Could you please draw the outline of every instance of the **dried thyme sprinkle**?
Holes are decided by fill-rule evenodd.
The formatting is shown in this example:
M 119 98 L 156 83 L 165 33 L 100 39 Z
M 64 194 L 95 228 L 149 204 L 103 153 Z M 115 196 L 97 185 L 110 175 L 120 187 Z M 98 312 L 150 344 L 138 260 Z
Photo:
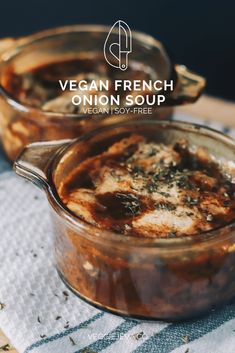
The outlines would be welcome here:
M 194 215 L 194 213 L 192 212 L 186 212 L 186 215 L 189 216 L 189 217 Z
M 57 320 L 59 320 L 63 317 L 59 316 L 58 316 L 54 319 Z
M 189 353 L 189 349 L 188 347 L 184 353 Z
M 167 210 L 171 211 L 176 210 L 176 206 L 170 203 L 166 205 L 168 206 L 167 207 L 166 206 Z
M 149 157 L 155 156 L 157 151 L 156 150 L 154 147 L 150 147 L 150 150 L 147 155 Z
M 173 238 L 176 237 L 177 233 L 178 232 L 173 231 L 171 232 L 169 232 L 168 235 L 169 238 Z
M 0 303 L 0 310 L 3 310 L 4 309 L 6 305 L 4 303 Z
M 126 211 L 126 215 L 132 215 L 132 216 L 136 215 L 140 213 L 140 206 L 139 199 L 135 196 L 122 193 L 118 193 L 116 194 L 117 198 L 121 199 L 121 203 L 124 207 Z
M 224 206 L 227 207 L 230 205 L 230 200 L 225 200 L 223 203 Z
M 135 176 L 139 176 L 144 174 L 144 172 L 143 168 L 142 168 L 139 166 L 135 166 L 133 167 L 132 167 L 131 171 L 134 175 Z
M 70 336 L 69 335 L 69 339 L 72 345 L 75 346 L 76 344 L 72 337 Z
M 170 193 L 164 192 L 159 192 L 157 193 L 167 198 L 171 196 Z
M 198 199 L 195 199 L 190 196 L 187 196 L 185 202 L 186 200 L 187 205 L 189 206 L 193 206 L 198 204 Z
M 139 340 L 144 336 L 144 332 L 142 330 L 141 332 L 134 334 L 135 335 L 131 336 L 137 340 Z
M 8 344 L 6 344 L 0 347 L 0 351 L 10 351 L 11 349 L 10 345 Z
M 148 192 L 151 193 L 157 190 L 157 185 L 155 183 L 151 182 L 147 184 L 146 187 Z
M 38 323 L 41 323 L 41 319 L 38 315 L 37 319 Z
M 190 184 L 189 177 L 186 175 L 182 175 L 184 176 L 180 176 L 176 183 L 177 185 L 178 186 L 182 188 L 184 188 L 191 189 L 192 187 L 191 182 Z
M 63 294 L 65 298 L 65 301 L 67 301 L 69 296 L 69 293 L 67 291 L 63 291 Z
M 42 339 L 48 337 L 44 334 L 41 334 L 40 336 Z
M 158 181 L 158 180 L 162 180 L 170 182 L 175 176 L 176 172 L 174 169 L 170 168 L 166 169 L 163 169 L 157 172 L 153 175 L 153 180 Z
M 187 335 L 183 337 L 182 336 L 182 341 L 187 344 L 189 341 L 189 336 Z
M 163 209 L 165 210 L 172 211 L 176 209 L 176 206 L 170 203 L 167 203 L 161 202 L 157 204 L 156 203 L 155 208 L 158 210 L 163 210 Z
M 65 326 L 64 327 L 65 329 L 69 328 L 70 324 L 69 325 L 69 321 L 67 321 Z

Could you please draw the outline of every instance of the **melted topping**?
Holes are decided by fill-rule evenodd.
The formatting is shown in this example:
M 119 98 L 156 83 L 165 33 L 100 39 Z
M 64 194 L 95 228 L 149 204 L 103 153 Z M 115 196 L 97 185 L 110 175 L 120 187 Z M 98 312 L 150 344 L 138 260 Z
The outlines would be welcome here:
M 187 141 L 180 141 L 173 145 L 158 144 L 147 140 L 141 135 L 132 135 L 112 145 L 107 151 L 86 160 L 73 170 L 59 187 L 58 192 L 63 202 L 72 213 L 81 219 L 100 228 L 114 231 L 120 234 L 142 237 L 176 237 L 192 235 L 213 229 L 225 224 L 235 218 L 235 185 L 230 177 L 222 171 L 221 167 L 201 147 L 193 152 L 189 149 Z

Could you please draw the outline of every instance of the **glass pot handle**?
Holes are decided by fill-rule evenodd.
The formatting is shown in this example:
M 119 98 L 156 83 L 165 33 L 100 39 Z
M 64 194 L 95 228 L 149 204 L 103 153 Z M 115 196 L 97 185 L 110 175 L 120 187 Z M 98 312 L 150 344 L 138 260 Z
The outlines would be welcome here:
M 206 81 L 205 78 L 191 71 L 183 65 L 175 65 L 175 70 L 177 78 L 176 82 L 177 82 L 175 90 L 169 96 L 167 100 L 167 104 L 177 105 L 196 102 L 195 101 L 198 99 L 206 85 Z
M 5 52 L 16 44 L 17 39 L 9 37 L 1 39 L 0 40 L 0 58 L 1 60 L 2 56 Z
M 54 158 L 59 152 L 70 144 L 72 140 L 63 140 L 43 142 L 38 142 L 27 145 L 17 158 L 14 163 L 13 167 L 16 173 L 17 174 L 29 180 L 41 188 L 49 189 L 48 174 L 49 169 L 51 163 Z

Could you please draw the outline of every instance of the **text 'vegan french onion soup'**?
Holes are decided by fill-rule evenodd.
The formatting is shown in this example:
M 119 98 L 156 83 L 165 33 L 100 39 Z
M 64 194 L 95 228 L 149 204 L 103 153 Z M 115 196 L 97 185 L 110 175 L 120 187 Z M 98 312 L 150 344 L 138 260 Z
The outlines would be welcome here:
M 149 141 L 144 137 L 138 134 L 133 134 L 129 137 L 124 138 L 110 146 L 107 150 L 84 161 L 71 172 L 60 187 L 59 193 L 66 207 L 80 218 L 97 227 L 130 236 L 156 238 L 179 237 L 193 235 L 219 227 L 235 218 L 235 185 L 230 175 L 210 156 L 201 148 L 190 150 L 186 140 L 180 140 L 176 143 L 167 145 Z

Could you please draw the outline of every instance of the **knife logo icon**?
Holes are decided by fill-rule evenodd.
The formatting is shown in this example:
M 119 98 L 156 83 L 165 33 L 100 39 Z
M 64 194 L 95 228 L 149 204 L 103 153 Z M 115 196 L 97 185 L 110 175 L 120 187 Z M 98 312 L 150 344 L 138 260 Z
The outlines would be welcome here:
M 128 68 L 128 56 L 132 51 L 132 36 L 130 28 L 124 21 L 118 19 L 111 28 L 108 34 L 104 44 L 104 56 L 109 65 L 113 67 L 118 68 L 124 71 Z

